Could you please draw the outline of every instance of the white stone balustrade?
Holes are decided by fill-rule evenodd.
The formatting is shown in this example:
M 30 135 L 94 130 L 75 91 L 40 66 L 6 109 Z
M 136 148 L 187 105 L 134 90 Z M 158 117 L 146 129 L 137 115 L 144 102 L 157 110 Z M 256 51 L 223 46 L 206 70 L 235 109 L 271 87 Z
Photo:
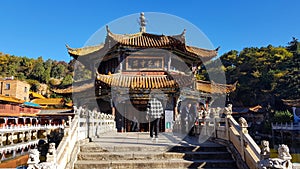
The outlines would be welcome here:
M 238 123 L 231 115 L 232 113 L 232 107 L 230 106 L 223 109 L 218 108 L 214 110 L 208 111 L 215 114 L 214 121 L 205 119 L 202 129 L 209 131 L 214 127 L 214 133 L 213 137 L 224 140 L 229 141 L 235 148 L 240 155 L 242 159 L 247 165 L 249 168 L 254 169 L 263 168 L 261 164 L 262 160 L 261 155 L 261 151 L 262 152 L 260 148 L 253 139 L 248 133 L 247 126 L 248 128 L 247 122 L 244 118 L 240 118 Z M 288 124 L 272 124 L 273 129 L 298 129 L 297 124 L 290 123 Z M 288 165 L 287 169 L 291 168 L 296 169 L 300 168 L 298 164 L 292 164 L 289 160 L 291 159 L 286 159 L 278 158 L 281 160 L 275 159 L 274 163 L 275 162 L 281 162 L 285 164 L 283 165 Z M 215 113 L 220 111 L 220 110 L 224 111 L 225 118 L 220 118 L 222 113 Z M 204 124 L 208 123 L 208 125 Z
M 73 119 L 69 118 L 69 126 L 65 126 L 65 130 L 64 136 L 60 143 L 55 151 L 51 150 L 54 154 L 50 156 L 51 160 L 46 162 L 41 163 L 37 164 L 37 163 L 30 162 L 30 167 L 36 167 L 35 169 L 49 168 L 50 169 L 56 169 L 73 168 L 74 163 L 78 153 L 79 153 L 79 142 L 82 140 L 87 139 L 91 140 L 95 137 L 107 132 L 116 132 L 115 116 L 110 115 L 85 109 L 81 107 L 74 107 L 74 111 L 75 115 Z
M 65 133 L 64 137 L 55 151 L 56 154 L 54 159 L 53 157 L 51 163 L 53 169 L 57 168 L 61 169 L 66 168 L 73 168 L 74 163 L 74 159 L 76 159 L 79 151 L 78 145 L 80 140 L 88 139 L 91 140 L 95 137 L 107 132 L 116 132 L 116 126 L 114 116 L 85 109 L 81 107 L 78 108 L 74 107 L 75 117 L 69 120 L 69 126 L 65 128 Z M 240 118 L 238 123 L 231 115 L 232 113 L 232 107 L 230 106 L 223 109 L 217 108 L 217 109 L 208 111 L 207 118 L 203 119 L 201 127 L 205 132 L 201 132 L 201 134 L 206 134 L 219 139 L 225 140 L 231 143 L 241 157 L 243 162 L 252 169 L 257 169 L 261 167 L 261 151 L 259 147 L 248 133 L 247 127 L 248 127 L 246 119 Z M 225 114 L 225 118 L 220 118 L 223 113 Z M 48 162 L 43 164 L 49 168 Z M 43 166 L 40 162 L 39 166 Z
M 62 125 L 33 125 L 31 126 L 15 126 L 11 127 L 5 126 L 7 127 L 0 128 L 0 147 L 1 159 L 0 161 L 2 161 L 15 158 L 18 155 L 22 155 L 27 152 L 24 152 L 25 149 L 30 150 L 30 148 L 34 147 L 37 145 L 40 138 L 38 136 L 38 132 L 41 130 L 48 131 L 60 128 L 64 128 L 63 127 Z M 7 159 L 7 154 L 13 154 L 8 158 Z M 22 152 L 18 154 L 17 155 L 17 151 Z M 46 138 L 46 135 L 42 136 Z

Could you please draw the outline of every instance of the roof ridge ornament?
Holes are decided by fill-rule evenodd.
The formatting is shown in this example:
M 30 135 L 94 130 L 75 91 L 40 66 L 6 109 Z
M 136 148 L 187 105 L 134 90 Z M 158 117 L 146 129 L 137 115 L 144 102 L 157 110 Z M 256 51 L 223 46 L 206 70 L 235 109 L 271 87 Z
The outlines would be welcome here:
M 146 31 L 146 19 L 144 15 L 144 12 L 141 12 L 140 15 L 139 19 L 140 19 L 139 23 L 140 27 L 140 32 L 145 33 Z
M 181 36 L 185 37 L 186 33 L 186 29 L 185 28 L 181 34 Z
M 108 25 L 106 25 L 106 29 L 107 33 L 111 33 L 111 32 Z

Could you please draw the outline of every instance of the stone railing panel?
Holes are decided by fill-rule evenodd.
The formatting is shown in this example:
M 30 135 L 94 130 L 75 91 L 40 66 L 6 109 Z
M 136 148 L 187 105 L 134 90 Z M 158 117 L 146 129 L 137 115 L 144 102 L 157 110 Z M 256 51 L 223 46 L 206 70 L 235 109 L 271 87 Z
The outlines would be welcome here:
M 80 107 L 74 107 L 74 111 L 75 115 L 73 119 L 69 118 L 68 122 L 69 126 L 65 126 L 65 130 L 64 136 L 56 150 L 51 149 L 47 156 L 47 162 L 40 163 L 34 167 L 40 166 L 38 167 L 45 166 L 49 166 L 50 163 L 55 163 L 52 168 L 54 169 L 55 167 L 59 169 L 69 168 L 73 168 L 74 163 L 78 153 L 79 153 L 79 147 L 78 145 L 80 141 L 86 139 L 90 140 L 95 137 L 99 136 L 101 134 L 109 132 L 116 132 L 116 125 L 114 120 L 114 116 L 105 114 L 99 112 L 93 111 Z M 46 129 L 53 128 L 53 126 L 46 126 L 45 125 Z M 51 167 L 48 169 L 52 169 Z

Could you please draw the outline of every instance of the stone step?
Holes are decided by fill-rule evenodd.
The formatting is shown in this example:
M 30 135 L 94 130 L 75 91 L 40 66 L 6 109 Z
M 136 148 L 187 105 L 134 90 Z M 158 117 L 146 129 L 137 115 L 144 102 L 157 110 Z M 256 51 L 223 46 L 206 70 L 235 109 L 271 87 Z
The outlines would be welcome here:
M 80 147 L 80 151 L 83 152 L 119 152 L 138 151 L 147 151 L 158 152 L 162 151 L 175 152 L 185 152 L 189 151 L 196 152 L 227 152 L 227 148 L 224 146 L 218 145 L 202 144 L 197 146 L 193 145 L 185 145 L 165 146 L 154 145 L 148 146 L 141 146 L 143 145 L 138 146 L 122 145 L 104 146 L 92 144 L 91 145 L 87 144 Z
M 97 153 L 106 152 L 126 152 L 130 151 L 143 152 L 147 152 L 151 151 L 156 152 L 166 151 L 170 148 L 169 147 L 161 146 L 126 146 L 122 145 L 118 146 L 105 146 L 101 147 L 99 144 L 99 146 L 91 145 L 85 145 L 80 147 L 80 152 L 99 152 Z
M 221 169 L 228 168 L 235 169 L 237 168 L 234 160 L 196 160 L 190 161 L 182 159 L 175 159 L 173 160 L 126 160 L 108 161 L 86 160 L 78 160 L 75 164 L 74 169 L 94 169 L 98 168 L 107 169 L 136 169 L 149 168 L 153 169 L 164 168 L 172 168 L 176 169 L 181 168 L 223 168 Z
M 227 148 L 225 147 L 227 146 L 211 146 L 207 145 L 193 146 L 194 145 L 189 146 L 185 146 L 177 145 L 179 146 L 174 146 L 169 149 L 168 152 L 190 152 L 188 151 L 193 152 L 228 152 Z
M 171 159 L 176 159 L 195 160 L 205 160 L 214 159 L 231 160 L 232 158 L 230 153 L 226 152 L 187 152 L 183 153 L 175 152 L 156 152 L 150 151 L 152 152 L 104 152 L 100 153 L 94 152 L 80 152 L 78 155 L 78 160 L 155 160 L 166 159 L 164 160 Z

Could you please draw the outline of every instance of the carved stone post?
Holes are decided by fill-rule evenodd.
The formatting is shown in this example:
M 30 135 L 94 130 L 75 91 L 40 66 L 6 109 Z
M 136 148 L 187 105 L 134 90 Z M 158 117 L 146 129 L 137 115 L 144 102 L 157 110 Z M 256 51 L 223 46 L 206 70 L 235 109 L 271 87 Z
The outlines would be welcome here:
M 95 137 L 96 136 L 95 131 L 95 114 L 96 116 L 95 111 L 93 111 L 92 114 L 91 118 L 92 116 L 92 121 L 91 119 L 92 123 L 92 137 Z
M 239 119 L 239 124 L 241 128 L 240 132 L 240 136 L 241 150 L 241 156 L 244 161 L 245 161 L 245 152 L 244 137 L 245 137 L 244 134 L 248 134 L 248 130 L 247 129 L 248 125 L 246 120 L 242 117 L 240 118 Z
M 260 158 L 261 162 L 263 160 L 269 159 L 270 158 L 270 154 L 269 141 L 264 140 L 262 141 L 261 142 L 261 149 Z
M 89 125 L 90 121 L 90 113 L 87 109 L 86 111 L 87 114 L 86 119 L 86 125 L 87 137 L 91 142 L 90 135 L 90 123 Z
M 13 152 L 12 157 L 15 158 L 16 156 L 16 151 L 18 150 L 14 149 L 11 151 Z
M 11 145 L 14 145 L 13 139 L 14 135 L 14 132 L 12 132 L 10 138 Z
M 30 141 L 31 139 L 31 134 L 32 130 L 30 130 L 26 133 L 29 135 L 26 135 L 27 141 Z
M 212 108 L 210 110 L 213 115 L 214 129 L 214 137 L 217 138 L 217 131 L 219 127 L 218 117 L 219 119 L 219 117 L 216 112 L 216 109 Z
M 21 135 L 21 139 L 22 143 L 24 143 L 26 138 L 25 136 L 25 132 L 23 131 Z
M 39 154 L 40 154 L 38 150 L 36 149 L 33 149 L 29 150 L 29 157 L 27 162 L 28 166 L 27 169 L 36 169 L 36 165 L 40 162 L 39 158 Z
M 1 161 L 3 161 L 7 158 L 4 156 L 6 156 L 5 152 L 6 154 L 5 150 L 2 154 L 1 159 Z
M 229 127 L 230 129 L 229 120 L 232 116 L 231 117 L 232 113 L 232 105 L 230 104 L 228 104 L 228 106 L 224 108 L 224 114 L 226 115 L 225 118 L 225 125 L 226 139 L 229 140 L 230 140 Z
M 52 162 L 56 163 L 56 154 L 55 143 L 49 143 L 49 148 L 47 154 L 47 162 Z
M 0 136 L 0 146 L 3 146 L 3 141 L 4 141 L 6 140 L 2 138 L 5 138 L 3 137 L 3 133 L 1 133 Z
M 70 116 L 68 116 L 68 121 L 70 129 L 71 128 L 72 122 L 72 117 Z

